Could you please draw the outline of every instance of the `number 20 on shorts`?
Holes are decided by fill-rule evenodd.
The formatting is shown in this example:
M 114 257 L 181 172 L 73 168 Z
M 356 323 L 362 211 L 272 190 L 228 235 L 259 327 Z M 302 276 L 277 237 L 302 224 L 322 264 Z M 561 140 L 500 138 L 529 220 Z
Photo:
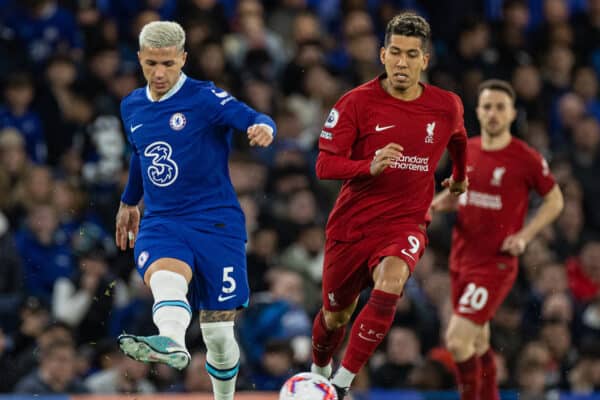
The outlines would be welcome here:
M 488 298 L 488 292 L 486 288 L 481 286 L 477 286 L 473 283 L 469 283 L 466 287 L 464 292 L 459 301 L 459 305 L 470 307 L 475 310 L 480 310 L 486 305 Z

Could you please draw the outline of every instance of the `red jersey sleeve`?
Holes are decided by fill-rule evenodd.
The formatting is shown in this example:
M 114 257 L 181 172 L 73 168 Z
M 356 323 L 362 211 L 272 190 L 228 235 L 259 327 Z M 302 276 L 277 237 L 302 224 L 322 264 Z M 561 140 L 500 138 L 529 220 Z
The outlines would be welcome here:
M 463 181 L 466 177 L 467 150 L 467 137 L 466 130 L 464 126 L 464 110 L 462 102 L 458 96 L 452 93 L 452 98 L 454 101 L 455 108 L 453 113 L 452 134 L 447 147 L 453 162 L 453 167 L 452 176 L 455 181 Z
M 319 154 L 317 159 L 316 168 L 317 176 L 321 179 L 349 179 L 362 176 L 370 176 L 370 164 L 371 160 L 351 160 L 352 148 L 358 135 L 357 111 L 351 95 L 346 95 L 339 100 L 331 111 L 322 129 L 319 140 Z
M 527 149 L 529 156 L 526 162 L 529 173 L 527 177 L 527 185 L 534 190 L 541 196 L 545 196 L 555 185 L 555 180 L 551 172 L 547 162 L 543 156 L 532 148 L 527 147 Z

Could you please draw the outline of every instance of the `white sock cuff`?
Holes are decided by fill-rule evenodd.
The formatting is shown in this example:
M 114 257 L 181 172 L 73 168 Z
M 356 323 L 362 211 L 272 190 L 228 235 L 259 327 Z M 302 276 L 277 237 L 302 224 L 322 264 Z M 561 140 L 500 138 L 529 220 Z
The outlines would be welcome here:
M 356 374 L 353 373 L 343 367 L 340 367 L 332 379 L 332 383 L 342 388 L 347 388 L 351 386 L 353 380 Z
M 209 329 L 207 330 L 215 329 L 219 329 L 223 327 L 233 327 L 234 325 L 234 321 L 221 321 L 217 322 L 201 322 L 200 325 L 202 329 Z
M 188 283 L 183 275 L 170 271 L 160 270 L 153 273 L 149 283 L 154 299 L 153 313 L 155 313 L 164 307 L 168 307 L 172 310 L 175 307 L 185 309 L 191 318 L 192 311 L 188 301 L 187 302 Z M 188 321 L 186 328 L 189 323 Z
M 153 272 L 149 282 L 151 289 L 157 286 L 161 287 L 166 285 L 167 286 L 173 286 L 179 288 L 185 288 L 187 294 L 187 290 L 188 284 L 184 276 L 175 272 L 162 269 L 157 271 Z

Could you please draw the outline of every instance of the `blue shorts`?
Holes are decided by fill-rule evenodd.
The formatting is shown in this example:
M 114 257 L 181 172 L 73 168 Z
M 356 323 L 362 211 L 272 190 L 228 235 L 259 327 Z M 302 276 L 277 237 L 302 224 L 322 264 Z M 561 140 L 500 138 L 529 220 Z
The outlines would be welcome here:
M 249 292 L 244 239 L 200 231 L 179 223 L 162 221 L 143 221 L 135 245 L 134 251 L 137 269 L 143 279 L 146 270 L 153 262 L 161 258 L 174 258 L 185 262 L 192 268 L 193 276 L 189 286 L 188 297 L 193 310 L 230 310 L 248 306 Z

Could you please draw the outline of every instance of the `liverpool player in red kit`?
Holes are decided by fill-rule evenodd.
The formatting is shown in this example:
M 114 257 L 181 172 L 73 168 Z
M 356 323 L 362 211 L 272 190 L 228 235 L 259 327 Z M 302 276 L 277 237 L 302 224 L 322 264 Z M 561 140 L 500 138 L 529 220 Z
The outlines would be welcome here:
M 443 192 L 436 197 L 432 205 L 432 211 L 458 210 L 457 221 L 454 227 L 450 264 L 454 312 L 449 322 L 446 334 L 446 344 L 457 364 L 459 388 L 462 400 L 499 400 L 493 353 L 489 345 L 489 321 L 512 287 L 517 274 L 518 258 L 532 238 L 559 215 L 563 205 L 562 195 L 543 157 L 523 142 L 513 137 L 509 130 L 516 113 L 514 106 L 515 94 L 509 83 L 498 80 L 489 80 L 480 85 L 477 113 L 481 128 L 481 136 L 469 140 L 467 170 L 469 182 L 469 191 L 457 199 Z M 527 224 L 523 225 L 528 207 L 529 193 L 532 189 L 543 197 L 543 203 Z
M 434 193 L 434 169 L 447 147 L 454 162 L 453 175 L 446 182 L 450 191 L 458 195 L 466 190 L 466 135 L 463 123 L 463 110 L 461 100 L 452 93 L 418 82 L 430 59 L 427 49 L 430 34 L 429 25 L 423 18 L 406 12 L 395 17 L 387 25 L 384 45 L 379 54 L 385 69 L 384 74 L 346 93 L 332 109 L 321 133 L 316 171 L 319 178 L 345 180 L 328 222 L 322 285 L 323 306 L 315 319 L 313 329 L 313 371 L 327 377 L 331 376 L 331 358 L 345 336 L 345 328 L 356 306 L 359 294 L 366 287 L 373 286 L 370 298 L 355 320 L 341 366 L 332 379 L 340 398 L 344 396 L 354 377 L 386 335 L 392 323 L 397 303 L 405 283 L 427 244 L 425 229 L 428 222 L 428 212 Z

